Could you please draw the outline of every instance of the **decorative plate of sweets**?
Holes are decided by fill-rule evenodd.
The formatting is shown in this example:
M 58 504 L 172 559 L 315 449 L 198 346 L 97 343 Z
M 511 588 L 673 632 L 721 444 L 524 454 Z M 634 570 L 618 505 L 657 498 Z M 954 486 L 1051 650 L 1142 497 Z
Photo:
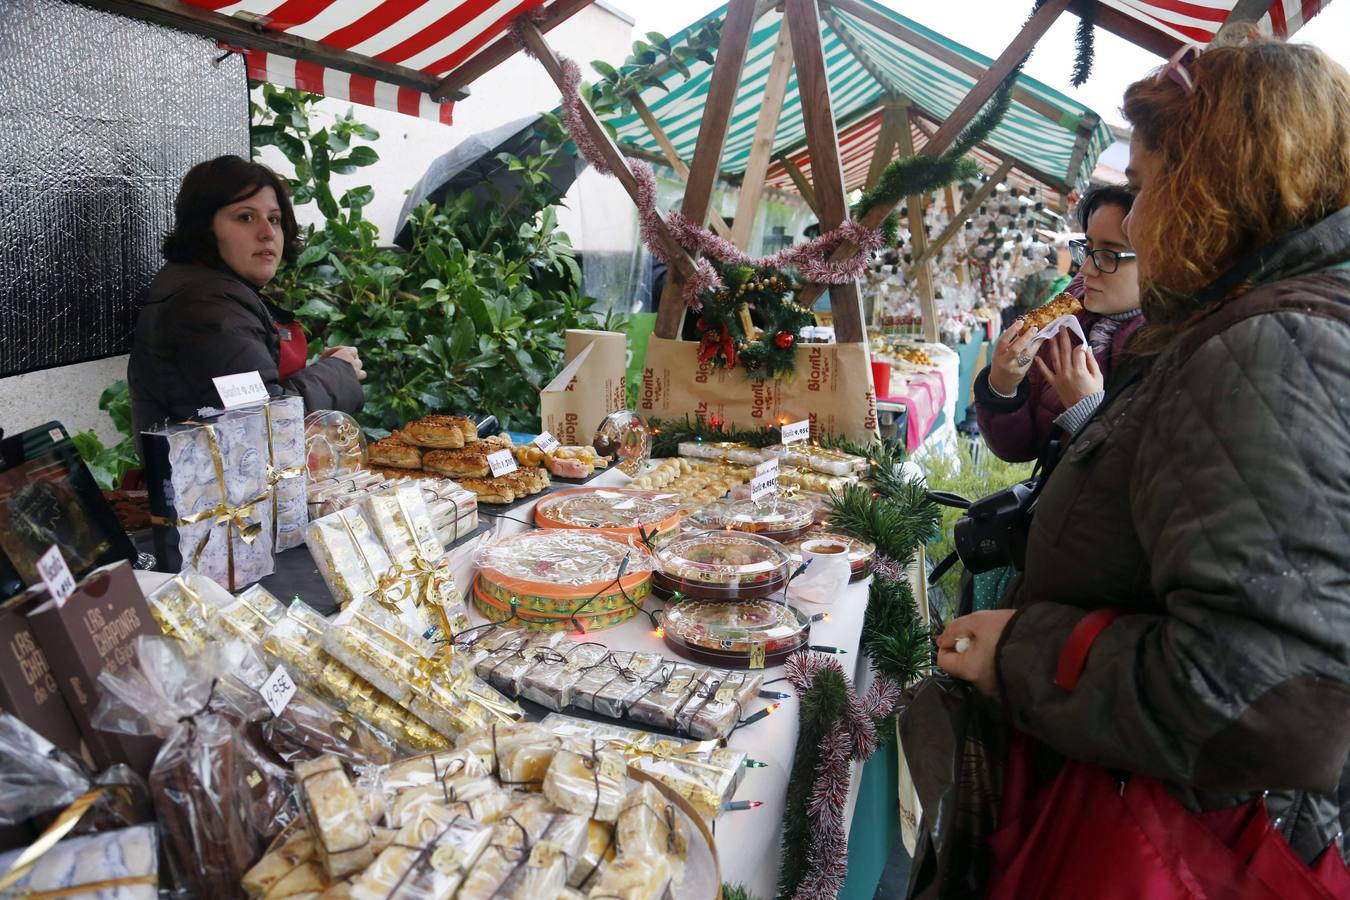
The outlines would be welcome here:
M 667 594 L 678 592 L 692 598 L 725 600 L 766 597 L 784 587 L 789 572 L 790 558 L 777 542 L 757 535 L 727 530 L 682 534 L 659 547 L 655 555 L 654 587 Z
M 722 527 L 739 531 L 757 534 L 778 541 L 789 541 L 798 537 L 813 523 L 815 508 L 805 501 L 776 495 L 756 501 L 749 499 L 732 501 L 724 506 L 721 512 Z
M 543 528 L 596 529 L 614 533 L 640 536 L 640 531 L 650 535 L 657 532 L 667 533 L 678 527 L 680 520 L 680 498 L 675 495 L 628 489 L 608 488 L 579 488 L 559 491 L 539 501 L 535 508 L 535 523 Z
M 728 667 L 757 668 L 778 663 L 806 644 L 809 637 L 809 619 L 793 607 L 775 601 L 759 599 L 727 602 L 690 600 L 671 605 L 664 610 L 662 627 L 665 641 L 675 651 L 689 658 Z

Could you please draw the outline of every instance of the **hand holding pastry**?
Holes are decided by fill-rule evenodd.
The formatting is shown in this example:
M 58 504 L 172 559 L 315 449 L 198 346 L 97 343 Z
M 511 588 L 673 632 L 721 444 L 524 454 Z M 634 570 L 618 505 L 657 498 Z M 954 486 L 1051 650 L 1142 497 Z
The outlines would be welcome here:
M 1024 319 L 1018 319 L 998 338 L 990 365 L 989 385 L 997 394 L 1012 396 L 1028 373 L 1035 354 L 1034 342 L 1039 329 L 1028 325 Z

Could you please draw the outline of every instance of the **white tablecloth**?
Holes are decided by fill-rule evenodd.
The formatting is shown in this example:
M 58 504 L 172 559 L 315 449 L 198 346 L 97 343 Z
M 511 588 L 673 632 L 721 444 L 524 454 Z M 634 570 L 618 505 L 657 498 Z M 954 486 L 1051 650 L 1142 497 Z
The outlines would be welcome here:
M 722 813 L 714 828 L 724 882 L 744 883 L 753 895 L 763 898 L 775 897 L 780 855 L 780 833 L 789 774 L 795 754 L 798 725 L 798 700 L 785 680 L 766 687 L 790 694 L 774 714 L 732 734 L 728 744 L 769 765 L 764 768 L 750 769 L 736 795 L 736 800 L 757 800 L 765 804 L 757 809 Z M 812 625 L 811 643 L 846 650 L 840 661 L 861 688 L 867 685 L 868 662 L 857 652 L 868 595 L 869 580 L 849 585 L 832 606 L 802 608 L 829 612 L 829 618 Z M 493 531 L 451 551 L 451 564 L 459 587 L 467 594 L 472 581 L 474 556 L 483 542 L 525 530 L 533 515 L 533 504 L 511 510 L 511 519 L 498 519 Z M 616 649 L 655 651 L 675 655 L 655 634 L 646 616 L 639 615 L 619 627 L 587 635 L 587 641 L 598 641 Z M 858 792 L 862 766 L 855 765 L 844 821 L 850 822 Z M 591 484 L 617 486 L 628 483 L 627 475 L 611 470 L 598 478 Z M 783 677 L 782 665 L 765 669 L 765 681 Z M 479 507 L 485 521 L 491 521 L 492 507 Z M 770 701 L 760 700 L 750 711 L 767 706 Z M 471 608 L 475 624 L 485 621 Z

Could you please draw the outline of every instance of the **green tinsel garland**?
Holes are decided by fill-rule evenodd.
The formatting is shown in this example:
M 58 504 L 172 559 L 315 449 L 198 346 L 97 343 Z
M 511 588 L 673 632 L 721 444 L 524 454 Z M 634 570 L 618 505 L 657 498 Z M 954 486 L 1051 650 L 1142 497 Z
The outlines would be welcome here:
M 779 873 L 778 898 L 791 898 L 810 870 L 810 822 L 808 802 L 817 774 L 821 745 L 824 738 L 846 710 L 848 683 L 833 669 L 821 669 L 814 678 L 810 689 L 800 698 L 798 739 L 787 790 L 781 846 L 785 849 Z
M 757 449 L 781 442 L 781 431 L 777 425 L 766 425 L 759 429 L 741 429 L 722 423 L 713 424 L 687 415 L 681 420 L 663 420 L 656 417 L 647 421 L 653 433 L 653 458 L 678 456 L 678 444 L 693 441 L 743 443 Z M 888 471 L 901 461 L 898 449 L 878 441 L 864 445 L 836 435 L 821 434 L 818 441 L 822 447 L 839 450 L 873 460 L 877 471 L 885 467 Z
M 922 622 L 913 592 L 907 580 L 896 580 L 886 577 L 875 577 L 869 589 L 869 600 L 865 615 L 860 646 L 878 672 L 888 675 L 901 685 L 911 684 L 928 671 L 932 665 L 933 636 L 929 628 Z M 883 737 L 890 729 L 885 729 L 878 736 Z
M 1094 60 L 1095 48 L 1095 22 L 1097 3 L 1080 4 L 1080 8 L 1076 10 L 1080 18 L 1076 33 L 1076 58 L 1071 82 L 1074 87 L 1081 87 L 1090 76 Z

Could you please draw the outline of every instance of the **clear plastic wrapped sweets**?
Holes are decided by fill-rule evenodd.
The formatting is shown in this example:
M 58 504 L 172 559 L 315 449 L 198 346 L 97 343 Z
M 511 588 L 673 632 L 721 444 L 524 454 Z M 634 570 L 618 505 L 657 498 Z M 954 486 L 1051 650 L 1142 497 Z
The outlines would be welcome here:
M 557 648 L 560 658 L 542 660 L 525 673 L 521 681 L 520 696 L 539 703 L 550 710 L 559 711 L 572 704 L 576 686 L 591 669 L 601 666 L 610 654 L 609 649 L 600 643 L 567 643 Z
M 511 900 L 530 900 L 541 897 L 556 897 L 567 885 L 569 861 L 578 857 L 586 845 L 588 830 L 588 819 L 584 816 L 561 814 L 553 817 L 537 841 L 533 843 L 523 861 L 518 864 L 500 887 L 497 896 Z
M 466 875 L 488 844 L 492 833 L 490 828 L 470 818 L 433 806 L 426 806 L 415 817 L 400 829 L 393 842 L 353 884 L 351 896 L 354 900 L 446 900 L 454 895 Z
M 449 570 L 444 551 L 419 488 L 412 485 L 403 485 L 394 489 L 373 494 L 362 503 L 362 510 L 392 561 L 409 585 L 409 592 L 425 632 L 434 631 L 438 637 L 452 637 L 470 626 L 463 598 Z
M 153 824 L 128 828 L 62 840 L 37 859 L 33 866 L 5 889 L 4 897 L 95 897 L 99 900 L 154 900 L 158 895 L 158 862 L 156 833 Z M 7 873 L 23 850 L 0 854 L 0 873 Z
M 404 593 L 400 579 L 391 559 L 357 507 L 350 507 L 312 521 L 306 529 L 306 542 L 321 575 L 340 606 L 345 607 L 356 599 L 377 594 L 388 604 L 396 604 Z
M 150 508 L 155 526 L 155 552 L 161 567 L 174 572 L 190 566 L 234 592 L 273 573 L 272 510 L 268 480 L 267 423 L 262 407 L 250 407 L 204 424 L 167 425 L 142 434 Z
M 597 741 L 586 751 L 559 750 L 554 756 L 543 782 L 543 794 L 558 807 L 572 813 L 605 822 L 614 822 L 624 799 L 627 786 L 627 765 L 621 753 L 605 749 Z
M 304 540 L 304 530 L 308 520 L 306 447 L 303 397 L 289 396 L 273 400 L 263 406 L 263 410 L 268 430 L 268 483 L 271 489 L 272 525 L 275 548 L 277 552 L 299 546 Z
M 233 602 L 221 608 L 209 623 L 210 632 L 218 640 L 227 641 L 233 639 L 242 640 L 251 645 L 261 648 L 263 639 L 269 629 L 286 615 L 286 607 L 273 595 L 258 584 L 238 594 Z
M 612 718 L 621 718 L 633 701 L 660 684 L 663 679 L 661 669 L 665 659 L 658 653 L 618 651 L 612 653 L 605 663 L 585 672 L 575 686 L 573 700 L 574 706 Z
M 213 638 L 209 624 L 221 607 L 234 602 L 234 598 L 225 590 L 192 569 L 188 569 L 161 585 L 146 596 L 152 614 L 164 635 L 181 641 L 190 652 L 195 652 Z
M 663 668 L 661 678 L 648 684 L 646 690 L 639 693 L 629 704 L 626 714 L 634 721 L 672 730 L 677 726 L 677 717 L 707 671 L 703 668 L 680 664 L 674 664 Z
M 675 807 L 666 800 L 652 784 L 644 782 L 629 792 L 619 813 L 616 828 L 617 843 L 621 856 L 665 857 L 678 872 L 687 856 L 689 847 L 689 834 L 684 821 Z
M 538 796 L 530 796 L 515 804 L 494 824 L 488 847 L 483 852 L 460 888 L 457 900 L 488 900 L 503 896 L 501 889 L 518 864 L 524 862 L 527 850 L 538 841 L 555 817 L 548 809 L 547 801 Z
M 339 759 L 330 755 L 296 764 L 295 773 L 310 829 L 315 838 L 320 860 L 329 876 L 334 879 L 344 878 L 361 871 L 373 861 L 372 834 L 358 796 L 347 776 Z
M 599 881 L 590 893 L 591 900 L 659 900 L 667 896 L 672 878 L 672 868 L 666 858 L 661 856 L 641 856 L 626 854 L 612 862 L 606 867 Z
M 566 633 L 560 632 L 533 635 L 523 646 L 513 646 L 513 650 L 505 647 L 488 656 L 475 670 L 492 685 L 510 696 L 519 696 L 524 676 L 540 662 L 554 662 L 564 659 L 558 648 L 565 648 L 571 643 Z
M 298 819 L 283 834 L 279 835 L 267 852 L 244 876 L 241 885 L 249 897 L 270 900 L 303 896 L 316 896 L 330 885 L 330 880 L 318 858 L 318 847 L 311 831 Z

